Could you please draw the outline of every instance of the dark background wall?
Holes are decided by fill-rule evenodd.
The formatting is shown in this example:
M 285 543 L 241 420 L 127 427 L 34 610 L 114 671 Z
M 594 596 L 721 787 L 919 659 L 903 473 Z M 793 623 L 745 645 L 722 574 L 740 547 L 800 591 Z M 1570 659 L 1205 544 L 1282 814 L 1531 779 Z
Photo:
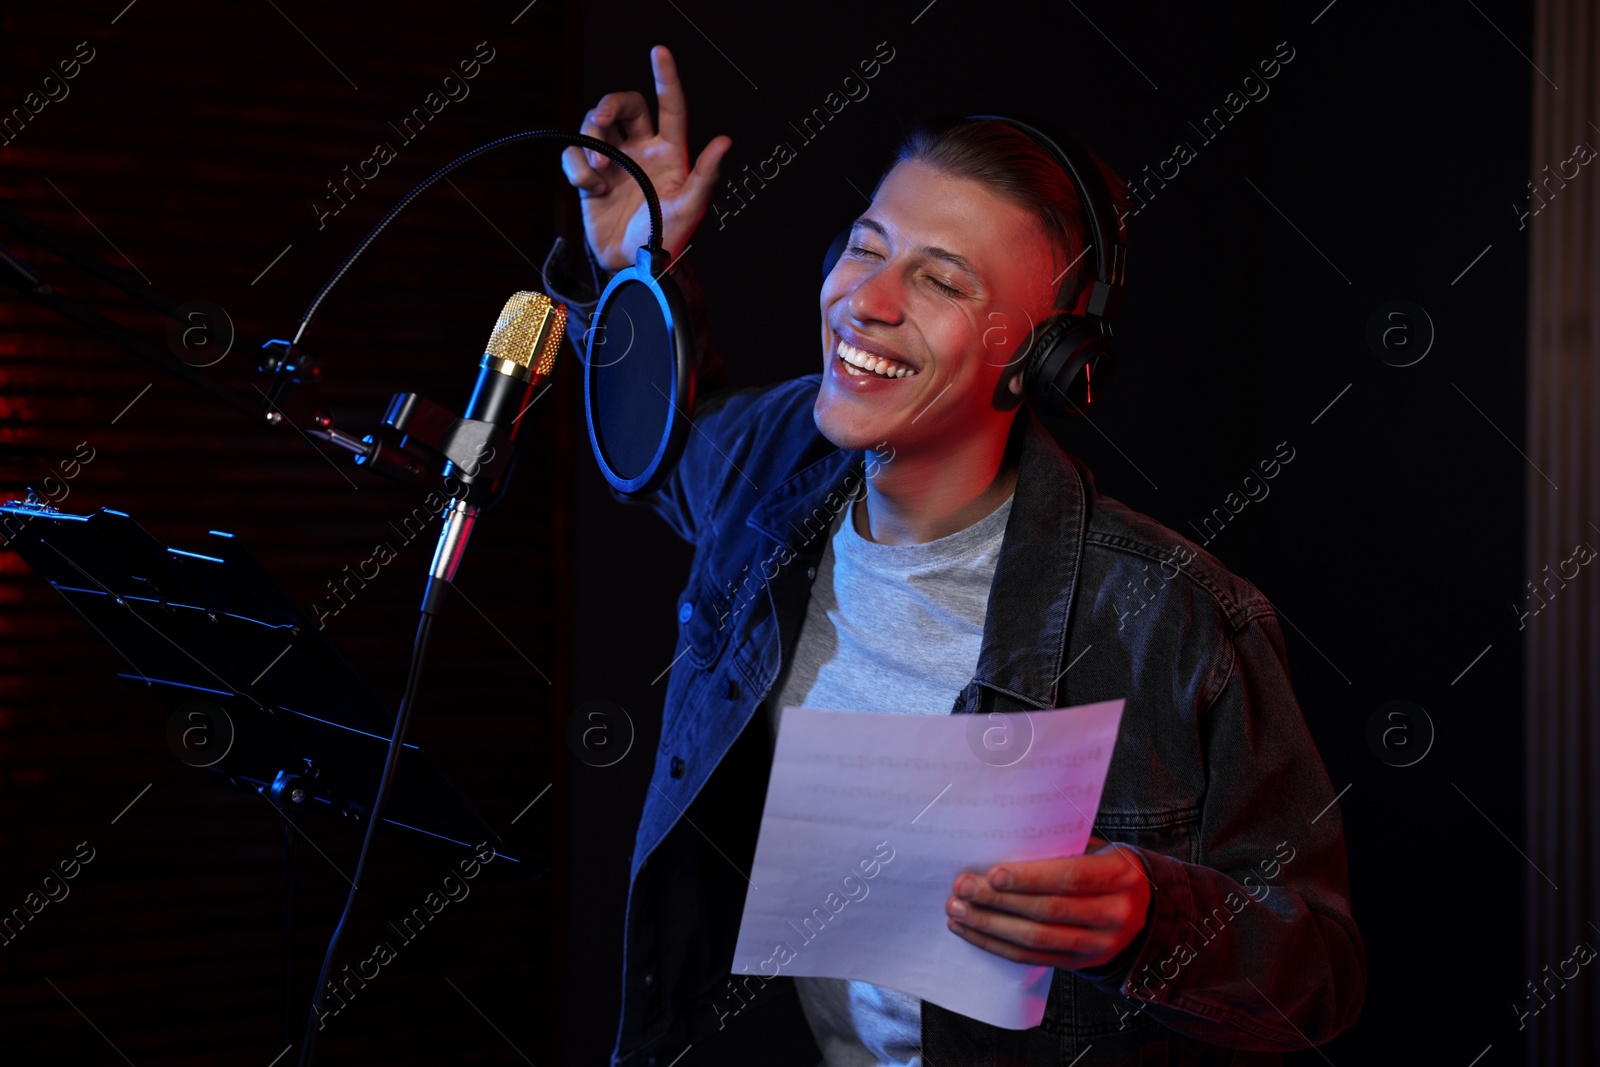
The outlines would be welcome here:
M 1522 431 L 1525 246 L 1514 211 L 1528 175 L 1529 10 L 1506 2 L 1446 9 L 1243 2 L 1194 8 L 981 6 L 964 0 L 766 9 L 724 3 L 577 5 L 504 3 L 219 9 L 144 0 L 135 5 L 1 5 L 0 103 L 9 107 L 86 38 L 98 56 L 0 155 L 0 197 L 169 293 L 223 304 L 248 336 L 281 336 L 317 284 L 392 200 L 455 153 L 515 129 L 576 123 L 605 90 L 649 87 L 648 46 L 671 45 L 687 85 L 694 145 L 728 132 L 732 174 L 788 141 L 798 156 L 736 215 L 704 222 L 689 253 L 712 302 L 713 339 L 737 384 L 761 384 L 816 370 L 818 262 L 829 237 L 858 212 L 905 117 L 916 109 L 1026 112 L 1079 132 L 1128 178 L 1144 178 L 1183 139 L 1198 153 L 1129 220 L 1133 242 L 1120 381 L 1094 422 L 1061 427 L 1058 439 L 1094 467 L 1100 489 L 1188 535 L 1283 441 L 1296 458 L 1206 546 L 1280 608 L 1300 704 L 1343 797 L 1355 906 L 1369 948 L 1369 998 L 1360 1025 L 1323 1050 L 1333 1060 L 1516 1060 L 1522 902 L 1519 647 L 1509 603 L 1521 592 Z M 327 1062 L 512 1062 L 602 1063 L 615 1031 L 627 858 L 647 779 L 688 551 L 650 514 L 611 503 L 583 446 L 580 398 L 566 375 L 536 426 L 549 463 L 529 468 L 473 546 L 462 589 L 491 621 L 456 604 L 435 646 L 416 734 L 508 841 L 556 858 L 554 875 L 531 887 L 484 885 L 329 1030 Z M 136 1062 L 270 1061 L 276 1051 L 277 824 L 259 799 L 222 790 L 167 751 L 162 708 L 113 679 L 119 662 L 12 553 L 2 553 L 0 891 L 18 899 L 81 839 L 100 849 L 72 892 L 0 952 L 0 1039 L 24 1061 L 115 1062 L 106 1038 Z M 226 522 L 304 604 L 418 495 L 348 469 L 357 490 L 295 435 L 265 432 L 15 298 L 0 293 L 4 490 L 35 484 L 82 439 L 97 447 L 64 508 L 121 507 L 176 544 Z M 533 285 L 549 237 L 574 223 L 553 156 L 534 151 L 481 166 L 398 225 L 320 318 L 314 336 L 344 422 L 370 428 L 390 390 L 408 388 L 460 405 L 470 361 L 506 293 Z M 329 626 L 334 640 L 385 698 L 396 699 L 427 545 L 411 548 Z M 323 231 L 309 205 L 481 40 L 498 50 L 466 101 L 452 105 Z M 572 758 L 564 734 L 572 710 L 599 698 L 624 707 L 637 735 L 626 758 L 602 769 Z M 1439 336 L 1424 360 L 1388 366 L 1365 341 L 1373 310 L 1397 298 L 1425 307 Z M 390 842 L 363 910 L 372 926 L 412 905 L 436 869 Z M 791 129 L 883 41 L 895 57 L 813 142 Z M 1210 143 L 1192 130 L 1282 42 L 1295 56 Z M 313 861 L 306 873 L 303 983 L 345 884 Z M 159 337 L 160 319 L 27 248 L 52 283 Z M 1429 750 L 1417 718 L 1384 749 L 1368 742 L 1373 713 L 1393 699 L 1426 708 L 1436 735 Z M 358 842 L 342 827 L 311 830 L 334 860 L 351 862 Z M 509 822 L 548 782 L 553 788 L 515 828 Z M 216 370 L 245 383 L 242 361 Z

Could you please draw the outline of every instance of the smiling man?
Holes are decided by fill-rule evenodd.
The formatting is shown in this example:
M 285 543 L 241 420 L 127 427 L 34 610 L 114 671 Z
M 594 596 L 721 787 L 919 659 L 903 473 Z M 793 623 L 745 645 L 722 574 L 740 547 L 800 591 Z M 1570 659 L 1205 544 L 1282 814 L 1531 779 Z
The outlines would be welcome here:
M 880 184 L 868 209 L 854 224 L 846 247 L 821 292 L 823 374 L 813 413 L 818 431 L 841 449 L 870 449 L 885 440 L 894 448 L 894 462 L 868 483 L 866 509 L 857 513 L 856 528 L 878 544 L 917 545 L 950 535 L 993 513 L 1014 491 L 1015 464 L 1003 462 L 1009 430 L 1020 404 L 1021 378 L 1007 360 L 1026 333 L 1025 322 L 1042 322 L 1051 312 L 1056 294 L 1050 283 L 1062 270 L 1033 213 L 977 182 L 913 157 L 893 168 Z
M 1351 914 L 1342 826 L 1335 795 L 1290 687 L 1280 626 L 1266 598 L 1180 535 L 1096 492 L 1090 470 L 1060 447 L 1022 399 L 1021 362 L 1036 326 L 1087 301 L 1084 221 L 1071 180 L 1040 143 L 1005 122 L 967 120 L 920 129 L 903 143 L 821 288 L 821 373 L 761 388 L 729 390 L 704 339 L 702 299 L 686 262 L 673 269 L 696 318 L 702 393 L 689 446 L 669 483 L 647 501 L 697 551 L 678 611 L 681 631 L 664 705 L 660 748 L 632 854 L 622 1009 L 612 1063 L 662 1067 L 706 1063 L 968 1066 L 1277 1063 L 1279 1053 L 1328 1040 L 1355 1021 L 1365 994 L 1365 950 Z M 1127 704 L 1087 853 L 954 873 L 945 907 L 947 934 L 1014 961 L 1055 968 L 1042 1025 L 1021 1032 L 996 1028 L 895 990 L 853 980 L 729 975 L 781 708 L 804 705 L 891 714 L 980 714 L 1060 707 L 1122 697 Z M 681 255 L 711 196 L 729 138 L 714 138 L 690 167 L 684 94 L 669 52 L 653 50 L 659 130 L 641 93 L 610 93 L 587 115 L 582 132 L 616 144 L 646 168 L 660 196 L 667 251 Z M 630 264 L 649 227 L 639 190 L 610 161 L 571 147 L 562 162 L 582 201 L 591 272 L 575 279 L 558 244 L 546 264 L 548 286 L 583 326 L 606 273 Z M 1121 212 L 1122 182 L 1100 167 Z M 729 591 L 761 576 L 738 606 Z

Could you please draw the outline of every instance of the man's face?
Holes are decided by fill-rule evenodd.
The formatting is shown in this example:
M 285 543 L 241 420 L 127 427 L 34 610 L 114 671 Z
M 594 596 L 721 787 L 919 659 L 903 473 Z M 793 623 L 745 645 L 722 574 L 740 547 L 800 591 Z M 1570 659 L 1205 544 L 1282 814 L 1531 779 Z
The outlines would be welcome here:
M 976 181 L 954 176 L 918 160 L 897 164 L 880 185 L 870 208 L 855 222 L 848 246 L 821 288 L 823 382 L 814 407 L 814 421 L 824 436 L 842 449 L 879 448 L 886 440 L 899 456 L 926 446 L 945 451 L 957 435 L 1006 433 L 1019 400 L 1002 385 L 1021 368 L 1011 362 L 1031 329 L 1049 313 L 1054 295 L 1051 248 L 1032 214 Z M 847 360 L 870 361 L 871 357 L 890 358 L 889 377 L 869 372 L 857 375 Z

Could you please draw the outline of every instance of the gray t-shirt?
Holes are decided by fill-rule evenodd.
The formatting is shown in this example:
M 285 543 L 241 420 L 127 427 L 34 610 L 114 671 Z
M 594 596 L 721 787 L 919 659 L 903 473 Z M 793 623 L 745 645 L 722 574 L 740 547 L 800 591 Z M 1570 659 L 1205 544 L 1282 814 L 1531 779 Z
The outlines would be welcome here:
M 925 544 L 885 545 L 864 539 L 854 530 L 853 504 L 839 515 L 819 567 L 794 655 L 775 685 L 776 699 L 767 702 L 775 745 L 784 706 L 802 706 L 830 710 L 946 715 L 976 670 L 991 584 L 1013 497 L 968 528 Z M 867 982 L 802 976 L 794 979 L 805 1014 L 828 1067 L 922 1067 L 919 998 Z

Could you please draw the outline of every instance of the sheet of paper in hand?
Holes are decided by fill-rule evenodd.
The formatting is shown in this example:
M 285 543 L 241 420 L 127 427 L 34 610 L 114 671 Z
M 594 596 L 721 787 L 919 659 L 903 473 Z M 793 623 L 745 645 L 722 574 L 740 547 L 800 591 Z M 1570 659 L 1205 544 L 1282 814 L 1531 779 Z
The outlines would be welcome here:
M 733 965 L 734 973 L 847 978 L 895 988 L 992 1025 L 1019 1030 L 1041 1021 L 1053 970 L 1006 961 L 950 932 L 944 907 L 959 871 L 986 872 L 994 863 L 1080 855 L 1087 844 L 1123 711 L 1123 699 L 1048 711 L 934 716 L 784 708 Z

